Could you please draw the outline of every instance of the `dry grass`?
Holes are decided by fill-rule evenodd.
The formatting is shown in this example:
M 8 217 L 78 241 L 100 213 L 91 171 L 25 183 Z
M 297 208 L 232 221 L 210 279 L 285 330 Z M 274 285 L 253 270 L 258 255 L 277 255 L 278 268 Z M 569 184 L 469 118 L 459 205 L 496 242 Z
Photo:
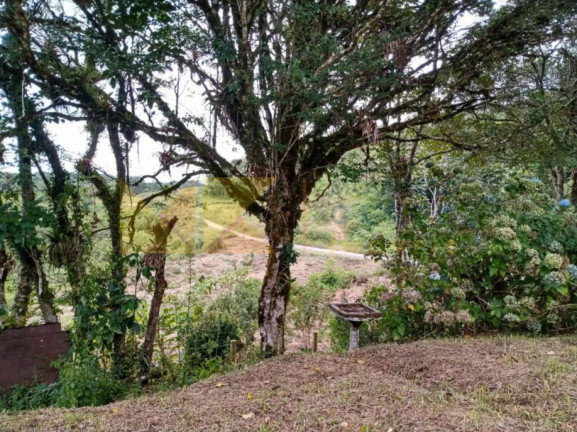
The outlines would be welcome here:
M 181 391 L 161 393 L 133 400 L 123 401 L 104 407 L 69 410 L 55 409 L 0 417 L 1 431 L 235 431 L 565 431 L 577 431 L 577 339 L 568 337 L 549 339 L 494 338 L 490 339 L 432 340 L 403 345 L 387 345 L 368 348 L 351 355 L 315 354 L 296 354 L 270 360 L 247 369 L 201 382 Z

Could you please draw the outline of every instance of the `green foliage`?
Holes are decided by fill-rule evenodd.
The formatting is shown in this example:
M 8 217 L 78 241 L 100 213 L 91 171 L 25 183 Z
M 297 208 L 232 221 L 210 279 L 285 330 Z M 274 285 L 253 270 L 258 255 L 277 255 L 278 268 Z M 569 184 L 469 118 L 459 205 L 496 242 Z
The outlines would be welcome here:
M 240 336 L 240 330 L 235 320 L 225 314 L 206 314 L 197 322 L 193 324 L 187 341 L 186 353 L 186 357 L 185 361 L 190 368 L 194 376 L 201 378 L 207 377 L 219 370 L 223 362 L 230 353 L 230 344 L 231 340 L 239 340 Z
M 138 391 L 138 387 L 125 380 L 121 380 L 103 366 L 95 355 L 87 349 L 82 347 L 77 347 L 69 357 L 58 363 L 59 375 L 56 398 L 53 402 L 54 406 L 67 407 L 94 406 L 107 404 L 132 392 Z
M 332 259 L 328 259 L 322 272 L 314 273 L 310 274 L 306 284 L 302 286 L 295 286 L 292 291 L 289 306 L 288 320 L 292 325 L 295 330 L 303 334 L 306 348 L 308 348 L 311 341 L 311 336 L 314 331 L 321 332 L 324 328 L 330 313 L 328 305 L 338 290 L 348 288 L 355 278 L 355 273 L 338 267 L 336 262 Z
M 7 411 L 18 411 L 38 409 L 53 406 L 58 398 L 58 383 L 40 384 L 32 387 L 18 386 L 14 387 L 4 394 L 0 395 L 0 412 Z
M 118 287 L 106 277 L 97 277 L 98 272 L 96 269 L 84 278 L 79 301 L 74 306 L 74 313 L 75 329 L 81 334 L 96 348 L 111 349 L 114 339 L 114 335 L 121 335 L 126 334 L 128 330 L 141 331 L 135 319 L 135 314 L 138 304 L 137 296 L 125 294 L 123 287 Z M 101 274 L 108 274 L 104 270 Z M 106 286 L 106 290 L 101 289 Z
M 120 380 L 104 367 L 93 353 L 85 345 L 81 343 L 72 349 L 70 354 L 55 363 L 59 371 L 59 378 L 58 382 L 47 384 L 42 383 L 31 387 L 17 386 L 11 389 L 0 397 L 0 411 L 15 411 L 36 409 L 48 407 L 64 407 L 71 408 L 75 407 L 104 405 L 117 399 L 139 391 L 139 387 L 126 381 Z
M 334 234 L 330 229 L 322 227 L 315 226 L 307 227 L 305 235 L 306 241 L 308 243 L 329 246 L 333 242 L 334 238 Z
M 531 333 L 562 333 L 574 330 L 576 325 L 577 284 L 571 275 L 577 255 L 577 220 L 574 209 L 560 208 L 550 199 L 541 183 L 517 172 L 494 168 L 476 170 L 476 176 L 460 173 L 455 183 L 445 183 L 445 203 L 440 219 L 432 223 L 426 216 L 427 196 L 414 195 L 412 224 L 402 235 L 402 246 L 418 264 L 414 265 L 396 260 L 389 262 L 395 285 L 374 287 L 363 300 L 382 309 L 384 318 L 368 327 L 368 336 L 372 341 L 409 340 L 429 334 L 456 334 L 466 332 L 502 331 Z
M 225 275 L 220 282 L 221 284 L 225 283 L 230 291 L 221 294 L 206 307 L 206 313 L 211 314 L 225 314 L 237 323 L 241 335 L 246 344 L 252 343 L 254 338 L 254 334 L 258 327 L 257 323 L 258 315 L 258 301 L 261 283 L 259 280 L 247 278 L 248 274 L 248 268 L 244 267 L 230 275 Z

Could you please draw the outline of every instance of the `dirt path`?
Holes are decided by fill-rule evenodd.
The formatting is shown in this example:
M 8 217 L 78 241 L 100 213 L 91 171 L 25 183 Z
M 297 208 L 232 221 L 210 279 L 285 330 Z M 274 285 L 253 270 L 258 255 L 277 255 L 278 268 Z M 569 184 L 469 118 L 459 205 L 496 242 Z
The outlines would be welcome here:
M 327 255 L 335 257 L 340 257 L 357 260 L 364 260 L 367 258 L 362 254 L 349 252 L 332 249 L 327 249 L 302 245 L 295 245 L 294 249 L 300 252 L 307 253 L 307 252 L 317 254 Z M 244 234 L 204 218 L 204 222 L 211 228 L 221 231 L 233 234 L 238 237 L 252 242 L 262 243 L 266 244 L 267 243 L 266 239 L 252 236 Z M 336 223 L 333 223 L 339 230 L 336 235 L 338 240 L 344 238 L 344 234 L 340 228 Z M 244 248 L 244 250 L 253 250 L 253 249 Z

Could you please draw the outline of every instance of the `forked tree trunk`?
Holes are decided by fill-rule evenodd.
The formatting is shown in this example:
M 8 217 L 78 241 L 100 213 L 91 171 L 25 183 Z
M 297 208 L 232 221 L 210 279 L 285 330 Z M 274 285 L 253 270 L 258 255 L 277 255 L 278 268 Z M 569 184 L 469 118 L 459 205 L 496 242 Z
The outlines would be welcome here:
M 261 349 L 265 355 L 275 355 L 284 353 L 284 339 L 285 321 L 291 285 L 290 267 L 296 260 L 296 255 L 293 249 L 294 230 L 298 222 L 299 214 L 292 209 L 298 209 L 298 205 L 292 207 L 288 210 L 271 206 L 269 219 L 267 221 L 266 232 L 269 243 L 268 261 L 259 300 L 259 325 L 261 337 Z
M 45 323 L 53 323 L 58 322 L 58 317 L 54 305 L 54 295 L 50 289 L 47 277 L 43 269 L 40 257 L 41 253 L 37 248 L 31 251 L 23 250 L 19 250 L 20 262 L 19 284 L 12 308 L 13 320 L 16 327 L 21 327 L 26 325 L 30 298 L 33 288 L 36 288 L 38 300 L 43 319 Z
M 49 283 L 43 268 L 40 256 L 40 252 L 36 250 L 35 256 L 32 257 L 34 261 L 33 274 L 34 275 L 40 309 L 45 323 L 54 323 L 58 322 L 58 317 L 54 305 L 54 295 L 52 291 L 49 287 Z

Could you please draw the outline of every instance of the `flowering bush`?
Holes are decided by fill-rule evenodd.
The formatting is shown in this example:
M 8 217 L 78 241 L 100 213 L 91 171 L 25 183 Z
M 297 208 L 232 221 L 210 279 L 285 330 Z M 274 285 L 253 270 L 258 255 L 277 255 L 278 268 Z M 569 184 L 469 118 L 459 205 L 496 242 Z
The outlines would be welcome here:
M 445 206 L 451 208 L 433 223 L 428 219 L 426 209 L 415 204 L 411 227 L 404 232 L 402 247 L 412 259 L 411 263 L 397 259 L 388 261 L 395 287 L 374 287 L 363 300 L 382 309 L 384 319 L 370 325 L 367 337 L 374 341 L 409 339 L 429 334 L 474 333 L 499 330 L 531 333 L 560 333 L 575 330 L 577 323 L 577 218 L 574 208 L 559 205 L 546 194 L 542 184 L 515 174 L 504 173 L 472 179 L 463 178 L 446 191 Z M 425 197 L 420 205 L 429 205 Z

